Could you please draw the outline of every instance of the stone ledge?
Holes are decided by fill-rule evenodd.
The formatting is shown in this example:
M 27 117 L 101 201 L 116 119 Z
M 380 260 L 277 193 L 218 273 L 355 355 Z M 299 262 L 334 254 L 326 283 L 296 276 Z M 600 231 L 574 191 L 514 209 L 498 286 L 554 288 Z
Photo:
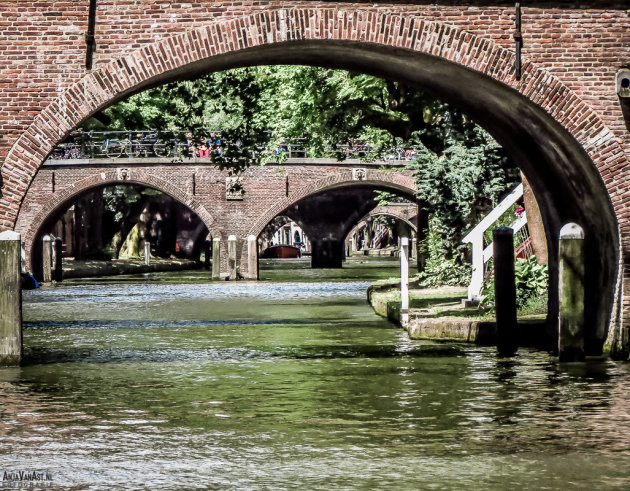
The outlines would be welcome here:
M 489 321 L 483 321 L 466 319 L 444 318 L 435 318 L 431 319 L 414 317 L 413 312 L 410 315 L 409 325 L 406 329 L 411 339 L 429 339 L 452 340 L 469 342 L 486 345 L 492 345 L 496 339 L 496 323 Z
M 467 342 L 488 346 L 497 345 L 497 331 L 496 322 L 473 319 L 453 318 L 426 318 L 414 316 L 413 311 L 410 315 L 409 325 L 405 327 L 411 339 L 424 339 Z M 549 329 L 545 320 L 523 320 L 518 322 L 518 331 L 519 346 L 547 349 L 552 348 L 555 342 L 553 332 Z

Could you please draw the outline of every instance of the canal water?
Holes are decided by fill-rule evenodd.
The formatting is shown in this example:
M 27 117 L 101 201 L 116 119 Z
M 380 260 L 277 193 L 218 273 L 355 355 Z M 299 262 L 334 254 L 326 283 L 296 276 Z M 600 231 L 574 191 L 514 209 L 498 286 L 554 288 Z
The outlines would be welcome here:
M 0 478 L 7 472 L 48 471 L 50 487 L 61 489 L 505 489 L 630 489 L 630 365 L 606 361 L 560 366 L 543 352 L 522 351 L 512 360 L 497 359 L 493 348 L 408 340 L 404 332 L 374 314 L 364 299 L 369 277 L 384 277 L 395 274 L 395 263 L 366 264 L 355 262 L 344 271 L 312 271 L 299 262 L 273 269 L 268 266 L 261 272 L 264 282 L 200 283 L 206 273 L 173 273 L 130 278 L 123 285 L 104 281 L 68 284 L 24 293 L 24 367 L 0 370 Z M 11 482 L 0 480 L 1 489 L 11 488 Z

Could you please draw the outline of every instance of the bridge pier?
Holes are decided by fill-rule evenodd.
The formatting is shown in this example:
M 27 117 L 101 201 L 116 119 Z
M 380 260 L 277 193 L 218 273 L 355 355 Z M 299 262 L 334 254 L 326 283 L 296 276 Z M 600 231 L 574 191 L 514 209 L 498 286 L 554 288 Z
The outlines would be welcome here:
M 337 239 L 327 238 L 311 240 L 312 249 L 311 264 L 312 268 L 341 268 L 344 255 L 343 241 Z
M 218 237 L 213 238 L 212 255 L 212 279 L 214 280 L 220 278 L 221 262 L 221 239 Z
M 21 282 L 21 235 L 12 231 L 0 232 L 0 366 L 20 365 L 22 357 L 22 305 Z

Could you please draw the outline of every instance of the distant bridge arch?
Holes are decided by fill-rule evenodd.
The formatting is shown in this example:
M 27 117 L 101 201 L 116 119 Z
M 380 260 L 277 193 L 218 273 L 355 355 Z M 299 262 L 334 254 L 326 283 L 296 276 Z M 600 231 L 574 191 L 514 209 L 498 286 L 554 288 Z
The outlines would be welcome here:
M 386 190 L 408 198 L 414 198 L 417 190 L 414 178 L 410 175 L 373 171 L 369 171 L 367 179 L 359 181 L 353 180 L 351 172 L 343 172 L 305 185 L 278 202 L 264 212 L 249 230 L 248 235 L 259 236 L 269 222 L 292 206 L 301 201 L 319 194 L 343 188 L 358 187 L 369 188 L 373 190 Z
M 149 169 L 134 169 L 127 177 L 123 178 L 118 169 L 112 169 L 96 173 L 75 182 L 57 192 L 43 195 L 43 199 L 33 202 L 26 201 L 34 208 L 35 213 L 31 215 L 21 214 L 15 228 L 21 235 L 24 243 L 27 260 L 30 264 L 33 252 L 34 242 L 42 230 L 59 211 L 90 191 L 107 186 L 124 185 L 136 185 L 151 188 L 164 193 L 187 207 L 198 216 L 212 235 L 215 228 L 215 220 L 201 203 L 183 189 L 177 187 L 173 183 L 159 177 Z

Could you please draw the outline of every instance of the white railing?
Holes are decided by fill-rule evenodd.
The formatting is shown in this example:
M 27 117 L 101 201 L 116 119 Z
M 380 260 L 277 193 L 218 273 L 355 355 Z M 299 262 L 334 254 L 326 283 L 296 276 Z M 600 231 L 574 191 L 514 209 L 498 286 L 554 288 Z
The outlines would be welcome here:
M 388 231 L 386 227 L 381 227 L 375 234 L 370 245 L 372 249 L 373 248 L 379 248 L 380 244 L 380 242 Z
M 493 257 L 493 245 L 491 242 L 485 249 L 483 244 L 484 232 L 489 228 L 518 200 L 523 196 L 523 185 L 520 184 L 508 195 L 476 226 L 462 239 L 462 243 L 472 243 L 472 272 L 471 281 L 468 288 L 468 300 L 474 301 L 479 300 L 484 278 L 485 264 Z M 527 223 L 526 212 L 524 211 L 510 226 L 515 233 L 524 227 Z

